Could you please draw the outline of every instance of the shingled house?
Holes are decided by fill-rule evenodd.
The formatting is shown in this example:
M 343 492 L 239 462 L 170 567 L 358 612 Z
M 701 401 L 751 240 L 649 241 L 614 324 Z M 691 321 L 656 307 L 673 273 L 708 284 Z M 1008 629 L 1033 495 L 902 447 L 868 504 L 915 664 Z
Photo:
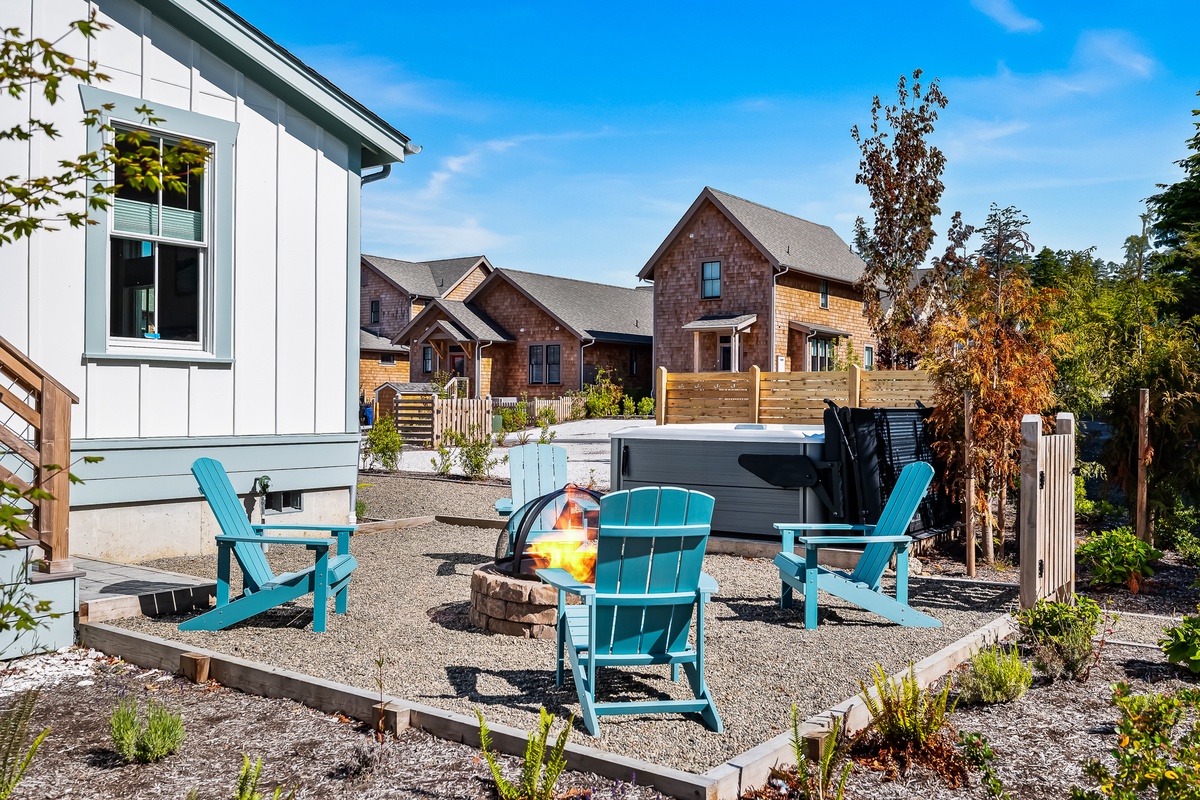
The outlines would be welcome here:
M 743 371 L 754 365 L 765 371 L 831 370 L 837 357 L 851 350 L 868 368 L 873 366 L 875 343 L 863 310 L 863 296 L 854 287 L 865 266 L 834 230 L 705 186 L 699 196 L 642 269 L 638 278 L 654 282 L 654 363 L 676 372 Z
M 420 262 L 405 261 L 364 254 L 361 258 L 360 310 L 360 393 L 369 403 L 377 386 L 390 382 L 407 383 L 410 375 L 409 352 L 406 346 L 392 344 L 391 340 L 433 299 L 462 300 L 495 269 L 484 255 Z
M 634 289 L 505 269 L 495 269 L 462 300 L 446 297 L 431 299 L 392 340 L 410 348 L 411 357 L 410 381 L 428 381 L 436 371 L 445 371 L 469 379 L 470 395 L 557 397 L 591 382 L 600 368 L 610 369 L 628 391 L 638 394 L 648 393 L 651 383 L 651 349 L 653 326 L 653 293 L 649 287 Z

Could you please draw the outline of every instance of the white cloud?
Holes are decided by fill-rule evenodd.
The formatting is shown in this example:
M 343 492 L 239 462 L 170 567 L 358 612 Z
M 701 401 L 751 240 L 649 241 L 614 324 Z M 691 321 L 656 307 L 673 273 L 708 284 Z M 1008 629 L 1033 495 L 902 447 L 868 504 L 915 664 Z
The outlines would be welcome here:
M 1011 33 L 1035 33 L 1042 30 L 1042 23 L 1036 19 L 1026 16 L 1019 11 L 1011 0 L 972 0 L 972 6 L 999 24 Z

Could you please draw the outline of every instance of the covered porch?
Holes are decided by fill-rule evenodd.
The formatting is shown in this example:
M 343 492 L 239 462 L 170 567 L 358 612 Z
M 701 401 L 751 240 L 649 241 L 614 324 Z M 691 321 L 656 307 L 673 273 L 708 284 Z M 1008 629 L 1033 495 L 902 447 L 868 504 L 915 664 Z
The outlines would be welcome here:
M 693 335 L 693 372 L 720 371 L 742 372 L 742 360 L 743 340 L 757 320 L 757 314 L 741 314 L 737 315 L 713 315 L 701 317 L 682 326 L 682 330 L 691 331 Z
M 795 320 L 790 320 L 788 324 L 788 357 L 793 371 L 827 371 L 837 368 L 837 343 L 852 338 L 852 333 L 837 328 Z

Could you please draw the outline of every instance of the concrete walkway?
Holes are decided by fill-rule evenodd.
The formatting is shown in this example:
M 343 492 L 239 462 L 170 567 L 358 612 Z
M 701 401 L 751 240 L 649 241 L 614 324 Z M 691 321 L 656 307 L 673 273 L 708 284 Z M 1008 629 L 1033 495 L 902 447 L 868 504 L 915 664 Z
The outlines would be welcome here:
M 76 568 L 86 572 L 79 582 L 80 622 L 99 622 L 142 615 L 151 616 L 208 607 L 215 594 L 215 582 L 191 576 L 168 572 L 138 565 L 126 565 L 73 555 L 72 560 Z
M 559 424 L 550 428 L 555 435 L 554 443 L 567 449 L 568 481 L 584 486 L 591 484 L 604 489 L 610 488 L 610 452 L 609 434 L 622 428 L 651 426 L 655 424 L 653 419 L 590 419 Z M 402 453 L 399 470 L 434 473 L 432 460 L 436 454 L 429 450 L 410 450 Z M 505 457 L 507 447 L 493 449 L 492 457 L 498 459 Z M 495 476 L 507 477 L 507 467 L 501 463 L 494 471 Z M 516 434 L 508 434 L 505 445 L 512 446 L 517 442 Z M 540 433 L 539 429 L 532 429 L 530 441 L 536 442 Z M 456 463 L 450 471 L 455 474 L 462 474 Z

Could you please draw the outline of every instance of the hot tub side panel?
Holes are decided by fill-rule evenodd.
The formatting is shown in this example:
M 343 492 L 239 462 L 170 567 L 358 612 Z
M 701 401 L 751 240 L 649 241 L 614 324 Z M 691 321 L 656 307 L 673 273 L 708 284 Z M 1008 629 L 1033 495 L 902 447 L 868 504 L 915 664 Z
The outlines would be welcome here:
M 712 528 L 714 532 L 761 538 L 778 539 L 773 525 L 778 522 L 828 522 L 828 512 L 811 489 L 782 489 L 768 484 L 739 465 L 737 460 L 741 454 L 804 454 L 816 460 L 823 458 L 823 443 L 807 444 L 776 442 L 680 440 L 613 438 L 612 443 L 611 484 L 612 490 L 631 489 L 643 486 L 676 486 L 706 492 L 715 498 Z

